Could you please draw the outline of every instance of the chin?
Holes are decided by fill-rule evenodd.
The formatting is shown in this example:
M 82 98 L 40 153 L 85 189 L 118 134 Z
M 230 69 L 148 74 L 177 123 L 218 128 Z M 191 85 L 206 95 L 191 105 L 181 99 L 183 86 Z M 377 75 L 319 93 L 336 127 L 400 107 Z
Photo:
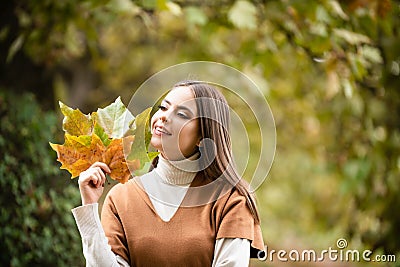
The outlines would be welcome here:
M 150 141 L 150 145 L 156 149 L 158 150 L 161 145 L 161 142 L 159 140 L 155 140 L 155 139 L 153 136 Z

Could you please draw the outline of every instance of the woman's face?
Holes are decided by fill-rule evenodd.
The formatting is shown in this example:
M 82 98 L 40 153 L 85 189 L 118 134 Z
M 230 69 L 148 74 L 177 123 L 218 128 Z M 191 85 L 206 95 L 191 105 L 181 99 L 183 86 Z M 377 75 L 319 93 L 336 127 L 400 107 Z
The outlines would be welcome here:
M 187 87 L 183 86 L 181 87 L 177 87 L 170 91 L 161 103 L 158 110 L 153 116 L 151 120 L 151 131 L 152 135 L 151 140 L 151 145 L 157 149 L 166 158 L 170 160 L 179 160 L 192 155 L 197 151 L 197 147 L 200 141 L 200 136 L 199 123 L 196 105 L 193 92 Z

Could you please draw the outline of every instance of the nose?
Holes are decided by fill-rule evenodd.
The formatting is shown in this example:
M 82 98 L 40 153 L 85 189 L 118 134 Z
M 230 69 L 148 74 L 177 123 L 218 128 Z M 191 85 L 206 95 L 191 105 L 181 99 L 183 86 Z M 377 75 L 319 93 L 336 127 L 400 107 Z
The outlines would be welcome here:
M 165 123 L 166 121 L 167 123 L 170 119 L 169 120 L 170 115 L 170 111 L 166 111 L 162 112 L 159 118 L 159 120 L 160 120 Z
M 161 115 L 159 119 L 163 122 L 167 122 L 167 117 L 164 115 L 162 115 L 162 117 Z

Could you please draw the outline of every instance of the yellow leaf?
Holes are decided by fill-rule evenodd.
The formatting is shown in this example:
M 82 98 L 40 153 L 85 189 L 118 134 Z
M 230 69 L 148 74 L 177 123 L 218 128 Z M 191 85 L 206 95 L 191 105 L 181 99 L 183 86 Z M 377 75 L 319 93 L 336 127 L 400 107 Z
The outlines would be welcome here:
M 79 109 L 73 109 L 64 104 L 60 101 L 59 103 L 61 111 L 65 117 L 64 116 L 63 125 L 63 130 L 67 133 L 71 135 L 77 136 L 84 135 L 89 135 L 92 133 L 93 127 L 93 123 L 90 115 L 86 115 L 82 113 Z

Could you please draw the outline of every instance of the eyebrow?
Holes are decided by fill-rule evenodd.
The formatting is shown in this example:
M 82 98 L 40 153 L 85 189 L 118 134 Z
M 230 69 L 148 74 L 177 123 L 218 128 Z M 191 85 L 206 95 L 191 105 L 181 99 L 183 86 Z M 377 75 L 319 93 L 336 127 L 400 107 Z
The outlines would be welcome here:
M 191 113 L 192 116 L 194 116 L 194 114 L 188 107 L 181 105 L 179 105 L 175 106 L 179 109 L 182 109 L 187 111 Z M 169 100 L 165 99 L 163 101 L 167 103 L 169 105 L 171 105 L 171 102 Z

